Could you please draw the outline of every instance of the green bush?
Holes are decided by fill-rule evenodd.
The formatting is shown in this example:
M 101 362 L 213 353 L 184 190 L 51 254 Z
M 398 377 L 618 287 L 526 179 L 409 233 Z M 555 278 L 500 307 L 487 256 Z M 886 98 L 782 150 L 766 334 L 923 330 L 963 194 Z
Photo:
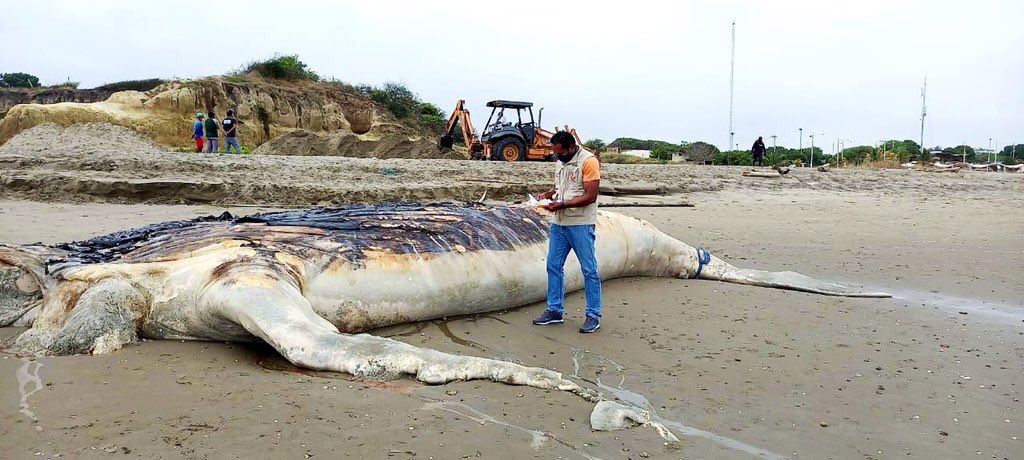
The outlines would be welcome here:
M 252 62 L 245 66 L 239 73 L 243 74 L 250 73 L 254 73 L 268 79 L 275 79 L 291 81 L 319 81 L 320 77 L 314 72 L 308 69 L 308 65 L 299 60 L 298 55 L 276 55 L 266 60 Z
M 381 88 L 372 88 L 368 95 L 371 99 L 385 107 L 397 118 L 404 118 L 419 111 L 421 103 L 416 95 L 410 90 L 402 84 L 392 82 L 388 82 Z
M 0 73 L 0 87 L 9 88 L 32 88 L 41 86 L 38 77 L 25 73 L 18 72 L 14 73 Z
M 660 145 L 659 145 L 650 150 L 650 158 L 654 159 L 667 161 L 672 159 L 673 153 L 670 149 Z
M 715 155 L 714 162 L 715 164 L 724 165 L 752 165 L 752 156 L 751 152 L 744 150 L 734 150 L 721 152 Z
M 593 152 L 600 152 L 604 150 L 606 146 L 606 144 L 603 140 L 598 138 L 593 138 L 595 139 L 590 139 L 583 143 L 584 147 Z
M 345 92 L 365 96 L 381 106 L 399 120 L 439 133 L 445 128 L 448 118 L 444 111 L 435 105 L 421 101 L 416 94 L 400 83 L 389 82 L 380 87 L 363 84 L 353 85 L 332 77 L 323 79 L 299 60 L 297 55 L 275 56 L 273 58 L 248 64 L 227 77 L 227 81 L 236 82 L 243 82 L 247 74 L 255 74 L 267 78 L 293 81 L 304 80 L 321 82 L 339 89 Z
M 658 147 L 661 147 L 669 151 L 681 151 L 683 144 L 673 144 L 668 142 L 657 140 L 643 140 L 631 138 L 617 138 L 606 146 L 619 148 L 622 150 L 653 150 Z
M 769 148 L 765 156 L 764 161 L 765 165 L 772 167 L 777 166 L 786 166 L 790 163 L 785 157 L 783 153 Z
M 131 90 L 143 92 L 151 90 L 160 85 L 167 82 L 167 80 L 152 78 L 153 79 L 131 80 L 123 81 L 105 84 L 96 88 L 96 89 L 112 91 L 122 91 Z
M 613 164 L 666 164 L 668 161 L 652 158 L 642 158 L 630 155 L 626 155 L 603 153 L 600 158 L 602 163 Z
M 337 79 L 333 77 L 329 78 L 323 79 L 321 81 L 326 84 L 338 87 L 341 90 L 348 93 L 362 93 L 357 86 L 348 83 Z
M 245 75 L 241 74 L 231 74 L 224 77 L 225 81 L 232 83 L 240 84 L 249 82 L 249 79 Z
M 80 86 L 80 82 L 67 80 L 68 81 L 50 86 L 50 88 L 58 89 L 63 88 L 72 89 L 76 89 Z
M 447 118 L 442 110 L 433 104 L 429 103 L 421 103 L 419 109 L 419 121 L 420 125 L 439 133 L 447 126 Z
M 433 104 L 420 101 L 418 96 L 402 84 L 393 82 L 385 83 L 383 87 L 376 87 L 363 84 L 354 86 L 338 82 L 334 82 L 346 90 L 352 90 L 368 97 L 391 113 L 395 118 L 403 120 L 410 120 L 420 126 L 431 130 L 436 133 L 440 133 L 446 127 L 448 118 L 444 111 Z

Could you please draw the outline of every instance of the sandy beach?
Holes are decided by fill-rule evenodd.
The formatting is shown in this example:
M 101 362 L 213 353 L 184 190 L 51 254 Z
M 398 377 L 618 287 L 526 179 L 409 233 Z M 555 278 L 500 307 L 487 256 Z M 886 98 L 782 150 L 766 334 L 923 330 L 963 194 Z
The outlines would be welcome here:
M 567 325 L 543 327 L 529 325 L 541 303 L 498 313 L 397 326 L 372 333 L 452 353 L 494 357 L 558 370 L 609 396 L 646 406 L 681 439 L 670 444 L 648 427 L 615 432 L 591 432 L 588 418 L 593 406 L 568 394 L 476 381 L 429 387 L 408 379 L 383 383 L 358 381 L 347 375 L 298 370 L 263 345 L 147 340 L 110 355 L 31 358 L 0 354 L 0 433 L 6 458 L 98 457 L 191 458 L 264 457 L 287 458 L 962 458 L 1021 458 L 1024 449 L 1020 399 L 1024 370 L 1024 289 L 1020 175 L 976 173 L 945 175 L 908 171 L 794 171 L 792 177 L 754 180 L 740 177 L 738 168 L 608 166 L 608 184 L 627 184 L 645 176 L 647 183 L 709 190 L 642 199 L 654 202 L 687 201 L 695 207 L 607 208 L 648 220 L 667 233 L 742 267 L 797 271 L 820 278 L 894 293 L 893 299 L 846 299 L 707 281 L 634 278 L 605 282 L 603 330 L 585 337 L 575 331 L 582 318 L 582 292 L 567 296 Z M 148 169 L 130 167 L 137 154 L 101 156 L 116 168 L 75 171 L 77 158 L 2 155 L 5 200 L 0 202 L 0 242 L 66 242 L 147 223 L 222 212 L 249 213 L 282 205 L 315 204 L 318 198 L 270 199 L 267 193 L 216 198 L 203 205 L 141 204 L 151 201 L 77 193 L 55 203 L 44 200 L 58 189 L 11 189 L 12 177 L 103 176 L 168 178 L 206 159 L 157 158 Z M 373 171 L 378 186 L 393 178 L 379 173 L 383 160 L 291 158 L 279 176 L 328 197 L 357 187 L 331 176 Z M 548 165 L 418 161 L 399 165 L 400 176 L 435 177 L 446 188 L 464 189 L 458 178 L 507 177 L 512 167 L 526 179 L 513 187 L 543 186 Z M 258 175 L 263 167 L 277 169 L 280 158 L 246 158 L 257 165 L 243 171 L 233 167 L 234 157 L 218 157 L 189 172 L 194 181 L 214 176 Z M 4 328 L 0 340 L 9 343 L 22 329 Z M 390 190 L 379 198 L 424 198 Z M 314 170 L 324 175 L 304 182 L 297 178 Z M 267 206 L 230 208 L 232 202 Z

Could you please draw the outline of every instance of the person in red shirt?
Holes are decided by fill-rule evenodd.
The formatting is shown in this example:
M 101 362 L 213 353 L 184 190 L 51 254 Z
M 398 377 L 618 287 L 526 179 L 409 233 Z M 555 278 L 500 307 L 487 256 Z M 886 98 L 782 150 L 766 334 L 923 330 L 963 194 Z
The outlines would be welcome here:
M 196 112 L 196 120 L 193 126 L 193 134 L 192 138 L 194 139 L 196 148 L 196 153 L 202 153 L 204 146 L 204 134 L 203 127 L 204 116 L 202 112 Z

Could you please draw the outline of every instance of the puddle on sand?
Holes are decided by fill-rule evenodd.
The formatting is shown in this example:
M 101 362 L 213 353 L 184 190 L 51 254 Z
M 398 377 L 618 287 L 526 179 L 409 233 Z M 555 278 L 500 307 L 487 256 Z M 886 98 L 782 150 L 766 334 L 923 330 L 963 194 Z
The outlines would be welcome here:
M 395 337 L 405 337 L 412 336 L 416 334 L 420 333 L 427 327 L 428 323 L 426 322 L 419 322 L 411 325 L 412 329 L 404 332 L 398 333 L 391 333 L 381 334 L 382 337 L 386 337 L 390 338 Z
M 1024 322 L 1024 305 L 992 301 L 954 296 L 935 292 L 911 289 L 897 289 L 889 288 L 888 292 L 893 293 L 893 299 L 915 304 L 919 306 L 930 306 L 951 312 L 966 312 L 980 316 L 1016 323 Z
M 450 330 L 449 323 L 456 320 L 465 320 L 468 318 L 462 317 L 457 318 L 438 320 L 433 321 L 445 336 L 454 343 L 469 348 L 485 353 L 489 357 L 493 359 L 521 364 L 522 362 L 509 353 L 502 351 L 496 351 L 486 346 L 476 342 L 459 337 Z M 500 319 L 489 316 L 485 318 L 493 319 L 506 324 L 508 323 Z
M 466 404 L 460 402 L 444 400 L 426 396 L 420 396 L 426 402 L 420 410 L 440 410 L 455 414 L 478 423 L 485 425 L 489 423 L 520 431 L 531 436 L 530 445 L 534 450 L 539 450 L 544 444 L 549 439 L 571 450 L 576 454 L 588 460 L 598 460 L 600 459 L 585 452 L 577 446 L 556 436 L 552 433 L 535 430 L 501 421 Z
M 16 374 L 20 396 L 20 412 L 35 422 L 39 422 L 28 403 L 28 397 L 43 388 L 43 384 L 39 375 L 39 371 L 43 364 L 28 358 L 21 358 L 23 365 L 17 369 Z
M 434 322 L 445 336 L 449 338 L 453 342 L 459 345 L 485 352 L 489 352 L 489 350 L 484 346 L 478 343 L 458 337 L 451 331 L 448 325 L 452 320 L 438 320 Z
M 658 415 L 653 406 L 645 396 L 624 387 L 625 378 L 622 374 L 625 368 L 612 360 L 592 352 L 575 349 L 572 354 L 574 370 L 572 377 L 590 382 L 624 402 L 647 411 L 651 414 L 651 419 L 667 428 L 675 429 L 678 435 L 701 437 L 728 448 L 748 453 L 756 457 L 775 460 L 787 458 L 779 455 L 718 434 L 687 426 L 678 421 L 668 420 Z M 602 383 L 601 376 L 609 367 L 619 376 L 619 384 L 614 387 Z M 595 380 L 591 381 L 581 376 L 581 371 L 586 368 L 594 368 Z

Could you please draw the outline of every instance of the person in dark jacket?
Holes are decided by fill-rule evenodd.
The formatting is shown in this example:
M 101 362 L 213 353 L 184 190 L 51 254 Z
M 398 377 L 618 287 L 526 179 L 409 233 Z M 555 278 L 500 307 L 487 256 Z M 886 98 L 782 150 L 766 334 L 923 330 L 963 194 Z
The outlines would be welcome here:
M 219 149 L 219 135 L 220 127 L 216 118 L 216 114 L 212 111 L 210 111 L 204 123 L 204 127 L 206 140 L 206 153 L 218 153 Z
M 763 163 L 766 149 L 765 145 L 761 136 L 759 136 L 753 145 L 751 150 L 753 158 L 753 164 L 759 166 L 763 166 Z

